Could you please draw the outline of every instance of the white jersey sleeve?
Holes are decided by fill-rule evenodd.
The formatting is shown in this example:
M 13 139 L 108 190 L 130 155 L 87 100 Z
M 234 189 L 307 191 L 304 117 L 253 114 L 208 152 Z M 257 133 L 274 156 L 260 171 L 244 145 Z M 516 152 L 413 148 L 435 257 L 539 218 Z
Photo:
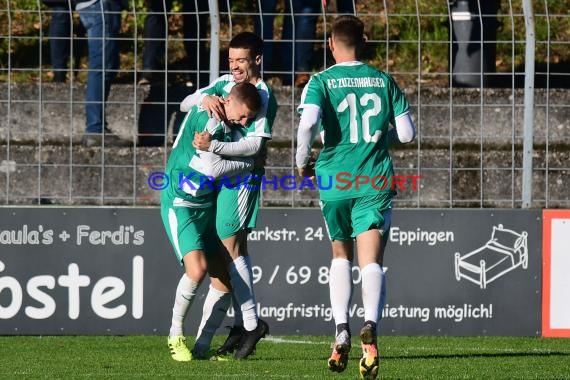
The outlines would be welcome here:
M 318 132 L 318 127 L 320 119 L 321 109 L 315 105 L 304 105 L 301 116 L 297 136 L 297 142 L 296 163 L 297 167 L 301 168 L 305 167 L 310 157 L 312 144 Z
M 193 157 L 189 165 L 194 169 L 205 175 L 214 179 L 224 176 L 232 177 L 233 176 L 244 172 L 253 168 L 253 159 L 246 158 L 242 159 L 230 160 L 222 158 L 220 155 L 214 153 L 203 151 L 197 151 L 197 155 L 200 158 Z
M 404 144 L 409 143 L 413 141 L 415 137 L 416 131 L 415 125 L 413 121 L 409 112 L 406 112 L 395 117 L 395 128 L 390 129 L 388 132 L 389 141 L 390 145 Z
M 227 156 L 232 156 L 247 157 L 256 155 L 262 147 L 264 138 L 259 136 L 247 136 L 235 142 L 223 142 L 216 140 L 212 140 L 208 151 L 217 154 Z

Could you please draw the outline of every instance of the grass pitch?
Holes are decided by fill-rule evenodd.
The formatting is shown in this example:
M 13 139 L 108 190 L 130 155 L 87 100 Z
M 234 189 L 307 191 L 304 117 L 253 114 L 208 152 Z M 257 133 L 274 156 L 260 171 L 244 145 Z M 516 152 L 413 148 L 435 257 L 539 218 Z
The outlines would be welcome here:
M 257 352 L 247 360 L 218 362 L 196 360 L 188 363 L 176 363 L 170 357 L 166 343 L 166 336 L 97 336 L 59 337 L 3 336 L 0 340 L 0 378 L 61 378 L 70 379 L 93 378 L 125 378 L 249 379 L 358 379 L 358 360 L 361 353 L 355 338 L 347 370 L 340 374 L 330 372 L 325 366 L 330 352 L 331 337 L 313 336 L 269 337 L 258 344 Z M 500 337 L 381 337 L 379 350 L 381 355 L 380 378 L 446 379 L 450 378 L 475 379 L 522 379 L 526 378 L 551 379 L 570 378 L 570 339 L 555 339 Z M 216 336 L 214 346 L 220 345 L 225 337 Z

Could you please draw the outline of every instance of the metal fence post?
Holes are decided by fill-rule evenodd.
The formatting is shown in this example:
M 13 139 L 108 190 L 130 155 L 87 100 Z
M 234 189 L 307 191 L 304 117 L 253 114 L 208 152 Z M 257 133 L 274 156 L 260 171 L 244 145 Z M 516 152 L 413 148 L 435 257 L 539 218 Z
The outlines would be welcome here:
M 220 42 L 219 38 L 220 30 L 220 22 L 218 2 L 217 0 L 209 0 L 209 8 L 211 28 L 210 45 L 210 72 L 209 81 L 211 82 L 219 77 L 219 62 Z
M 524 125 L 523 140 L 523 155 L 522 178 L 522 208 L 530 208 L 532 199 L 533 145 L 534 107 L 534 84 L 535 62 L 535 28 L 534 17 L 531 0 L 523 0 L 523 10 L 525 21 L 525 32 L 526 36 L 525 53 L 525 69 L 524 92 L 524 116 L 523 121 Z

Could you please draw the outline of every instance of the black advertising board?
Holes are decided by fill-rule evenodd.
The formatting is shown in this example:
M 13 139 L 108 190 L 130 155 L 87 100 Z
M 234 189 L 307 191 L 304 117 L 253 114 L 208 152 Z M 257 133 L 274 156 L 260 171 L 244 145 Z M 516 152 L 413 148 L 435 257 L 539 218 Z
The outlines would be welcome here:
M 0 208 L 0 335 L 150 334 L 167 335 L 175 288 L 182 273 L 165 234 L 158 208 Z M 384 261 L 387 281 L 387 296 L 380 332 L 386 335 L 518 335 L 529 336 L 540 335 L 541 243 L 541 211 L 467 209 L 429 210 L 394 210 L 392 220 L 392 230 Z M 316 209 L 262 209 L 257 227 L 249 236 L 249 251 L 253 260 L 256 297 L 260 316 L 269 322 L 272 335 L 308 334 L 331 334 L 334 328 L 329 304 L 328 281 L 330 246 L 320 211 Z M 360 289 L 360 272 L 356 264 L 353 269 L 354 291 L 350 310 L 353 326 L 360 326 L 363 314 Z M 188 315 L 186 333 L 193 336 L 196 332 L 207 287 L 207 281 L 200 288 Z

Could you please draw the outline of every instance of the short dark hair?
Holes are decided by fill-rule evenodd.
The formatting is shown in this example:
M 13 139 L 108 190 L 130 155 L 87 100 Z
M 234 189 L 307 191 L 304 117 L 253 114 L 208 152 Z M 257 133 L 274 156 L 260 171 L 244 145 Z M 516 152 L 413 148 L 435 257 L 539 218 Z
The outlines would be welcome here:
M 364 24 L 360 19 L 353 15 L 342 15 L 335 19 L 332 26 L 332 34 L 337 41 L 344 45 L 358 50 L 364 43 Z
M 258 56 L 263 54 L 263 41 L 257 34 L 250 32 L 241 32 L 233 37 L 230 42 L 229 45 L 230 48 L 244 49 L 248 49 L 253 56 L 254 57 Z
M 252 84 L 248 82 L 242 82 L 234 85 L 230 92 L 230 93 L 235 99 L 237 101 L 246 105 L 248 109 L 256 113 L 261 109 L 262 104 L 261 97 L 257 88 Z

